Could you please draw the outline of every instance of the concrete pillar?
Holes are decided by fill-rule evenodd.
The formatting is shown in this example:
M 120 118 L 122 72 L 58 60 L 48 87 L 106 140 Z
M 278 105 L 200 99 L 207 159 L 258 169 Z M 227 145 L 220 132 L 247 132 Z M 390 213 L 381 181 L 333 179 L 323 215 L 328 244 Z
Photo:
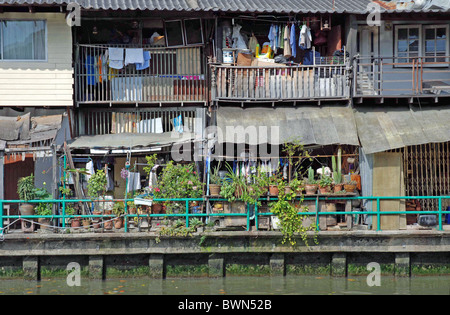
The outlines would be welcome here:
M 225 275 L 225 260 L 223 256 L 219 255 L 211 254 L 213 255 L 210 255 L 208 260 L 209 270 L 209 277 L 224 277 Z
M 284 254 L 272 254 L 270 258 L 270 263 L 269 261 L 271 275 L 285 275 L 285 258 Z
M 27 280 L 40 280 L 40 274 L 39 257 L 37 256 L 33 256 L 29 257 L 24 257 L 22 262 L 23 264 L 24 278 Z
M 396 253 L 395 256 L 395 276 L 410 276 L 410 253 Z
M 347 260 L 346 253 L 334 253 L 332 254 L 331 265 L 331 275 L 334 276 L 344 276 L 344 278 L 347 274 Z
M 149 276 L 152 278 L 158 278 L 163 279 L 165 276 L 165 272 L 164 255 L 162 254 L 151 254 L 149 258 Z
M 103 256 L 99 255 L 92 255 L 90 256 L 89 257 L 89 278 L 92 279 L 103 279 L 104 271 L 104 260 Z

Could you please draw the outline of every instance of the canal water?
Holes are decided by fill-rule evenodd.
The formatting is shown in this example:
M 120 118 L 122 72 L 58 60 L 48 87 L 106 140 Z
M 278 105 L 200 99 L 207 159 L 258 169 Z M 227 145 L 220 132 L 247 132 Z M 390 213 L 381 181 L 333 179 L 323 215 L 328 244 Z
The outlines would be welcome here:
M 376 295 L 380 294 L 387 295 L 450 295 L 450 276 L 426 276 L 397 278 L 383 275 L 380 280 L 380 286 L 369 286 L 365 276 L 359 276 L 344 278 L 340 278 L 325 276 L 288 276 L 256 277 L 230 276 L 222 278 L 170 278 L 161 280 L 146 278 L 133 278 L 98 280 L 80 279 L 79 286 L 69 286 L 65 278 L 49 279 L 38 281 L 10 280 L 2 279 L 0 283 L 0 295 L 121 295 L 131 294 L 136 295 Z

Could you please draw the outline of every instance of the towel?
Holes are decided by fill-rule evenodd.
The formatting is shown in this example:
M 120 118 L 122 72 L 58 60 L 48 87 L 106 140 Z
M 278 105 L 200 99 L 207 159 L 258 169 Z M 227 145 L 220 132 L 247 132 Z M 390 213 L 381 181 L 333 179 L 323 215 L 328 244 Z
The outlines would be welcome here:
M 136 66 L 136 70 L 143 70 L 149 68 L 150 64 L 151 56 L 149 51 L 145 51 L 143 52 L 144 62 L 142 63 L 137 63 Z
M 115 69 L 122 69 L 124 65 L 124 49 L 122 48 L 110 48 L 112 47 L 108 48 L 109 60 L 109 67 Z
M 143 64 L 145 60 L 144 59 L 144 53 L 142 48 L 127 48 L 125 51 L 125 66 L 129 64 Z

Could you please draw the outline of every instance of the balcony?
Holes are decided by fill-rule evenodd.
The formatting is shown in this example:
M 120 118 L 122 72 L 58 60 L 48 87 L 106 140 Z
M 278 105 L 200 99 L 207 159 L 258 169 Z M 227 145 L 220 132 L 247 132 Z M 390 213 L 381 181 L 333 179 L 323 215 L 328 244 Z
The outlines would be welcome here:
M 211 65 L 211 95 L 212 101 L 221 102 L 271 102 L 290 101 L 294 102 L 309 101 L 345 100 L 350 98 L 349 65 L 348 60 L 342 60 L 335 63 L 331 61 L 309 66 L 305 65 L 291 65 L 275 64 L 263 67 L 257 66 L 217 65 Z
M 355 76 L 354 80 L 353 91 L 354 97 L 362 99 L 365 98 L 408 98 L 412 101 L 413 98 L 421 97 L 436 98 L 441 97 L 450 96 L 450 57 L 446 56 L 432 57 L 363 57 L 357 56 L 354 61 Z
M 118 70 L 109 67 L 108 60 L 104 60 L 109 47 L 120 47 L 117 45 L 77 45 L 75 55 L 75 98 L 77 106 L 93 104 L 155 104 L 160 105 L 174 103 L 178 104 L 191 103 L 195 104 L 207 102 L 208 86 L 202 47 L 167 48 L 163 47 L 139 47 L 149 52 L 151 57 L 148 68 L 141 70 L 136 70 L 135 64 L 130 64 Z M 133 46 L 119 46 L 123 48 L 140 48 Z

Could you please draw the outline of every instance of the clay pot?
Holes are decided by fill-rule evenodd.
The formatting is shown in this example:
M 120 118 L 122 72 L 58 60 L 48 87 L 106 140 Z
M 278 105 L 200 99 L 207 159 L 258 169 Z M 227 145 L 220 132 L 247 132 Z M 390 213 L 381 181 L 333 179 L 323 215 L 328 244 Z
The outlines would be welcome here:
M 220 195 L 221 185 L 214 184 L 210 184 L 209 187 L 210 191 L 210 195 L 212 196 L 216 196 Z
M 95 216 L 92 220 L 92 224 L 94 229 L 96 229 L 100 228 L 101 217 L 95 218 Z M 100 211 L 93 211 L 93 215 L 100 215 L 103 213 Z
M 83 219 L 82 222 L 82 224 L 85 229 L 89 229 L 91 224 L 91 221 L 88 219 Z
M 328 186 L 323 187 L 319 186 L 319 190 L 321 194 L 326 194 L 331 192 L 331 188 L 332 187 Z
M 163 205 L 160 203 L 153 203 L 152 206 L 152 212 L 153 214 L 157 214 L 161 213 L 163 209 Z
M 19 206 L 20 215 L 21 214 L 23 216 L 33 215 L 35 214 L 34 205 L 29 203 L 24 203 Z
M 292 188 L 290 186 L 286 186 L 284 190 L 284 192 L 286 195 L 291 193 L 292 192 Z
M 313 185 L 307 184 L 306 183 L 305 188 L 306 195 L 312 195 L 316 194 L 317 190 L 317 185 Z
M 78 218 L 73 218 L 71 221 L 71 227 L 74 228 L 79 228 L 81 225 L 81 220 Z
M 335 184 L 333 190 L 334 188 L 334 192 L 339 192 L 343 190 L 343 184 Z
M 279 195 L 279 191 L 278 186 L 274 185 L 269 185 L 269 194 L 272 196 L 277 196 Z
M 40 224 L 40 228 L 43 230 L 50 230 L 53 228 L 49 226 L 52 224 L 51 223 L 51 219 L 47 218 L 38 218 L 38 223 Z
M 344 190 L 345 188 L 346 192 L 353 193 L 356 189 L 356 185 L 352 184 L 344 184 Z
M 104 222 L 104 229 L 109 230 L 111 230 L 113 228 L 114 222 L 110 219 L 112 218 L 106 218 Z
M 119 218 L 115 218 L 114 221 L 114 227 L 115 229 L 119 229 L 123 227 L 123 218 L 121 217 L 117 217 Z

